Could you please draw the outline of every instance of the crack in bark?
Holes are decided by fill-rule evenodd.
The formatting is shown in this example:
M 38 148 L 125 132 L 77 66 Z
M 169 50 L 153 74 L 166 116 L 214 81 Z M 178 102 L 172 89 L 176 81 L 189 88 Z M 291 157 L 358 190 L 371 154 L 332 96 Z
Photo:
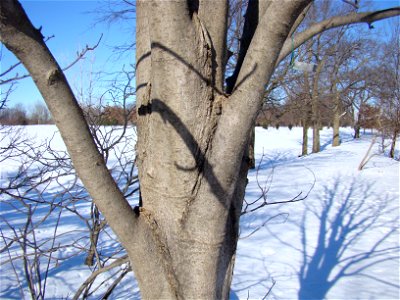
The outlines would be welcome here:
M 215 115 L 220 115 L 222 111 L 222 101 L 224 97 L 214 93 L 215 85 L 216 64 L 215 59 L 215 53 L 210 35 L 196 11 L 193 16 L 196 38 L 199 45 L 196 49 L 198 49 L 198 55 L 201 69 L 202 69 L 201 75 L 204 79 L 207 85 L 208 92 L 207 90 L 205 97 L 210 99 L 207 109 L 206 126 L 202 124 L 200 125 L 202 128 L 200 132 L 199 142 L 196 147 L 196 151 L 194 154 L 194 158 L 196 162 L 197 176 L 194 182 L 190 197 L 186 201 L 185 206 L 179 221 L 181 228 L 184 228 L 188 218 L 191 206 L 196 199 L 203 180 L 207 154 L 211 148 L 212 142 L 219 118 Z
M 209 109 L 210 113 L 208 117 L 207 125 L 204 131 L 206 132 L 206 139 L 204 143 L 204 150 L 201 149 L 199 145 L 197 148 L 197 153 L 195 154 L 196 166 L 198 173 L 195 183 L 192 189 L 192 196 L 188 199 L 187 199 L 184 211 L 182 212 L 182 216 L 180 220 L 180 224 L 182 228 L 184 228 L 190 211 L 190 207 L 197 197 L 200 188 L 203 181 L 204 174 L 206 166 L 208 153 L 211 153 L 212 144 L 218 124 L 219 117 L 222 113 L 222 109 L 225 102 L 229 99 L 222 95 L 217 95 L 214 99 L 210 104 Z
M 174 294 L 176 299 L 183 299 L 180 295 L 179 288 L 179 282 L 175 274 L 175 271 L 173 266 L 172 259 L 166 240 L 162 233 L 156 220 L 151 212 L 140 206 L 139 211 L 140 215 L 145 221 L 149 227 L 153 236 L 154 241 L 156 245 L 156 249 L 160 256 L 160 261 L 164 270 L 166 279 L 168 283 L 171 290 L 172 294 Z

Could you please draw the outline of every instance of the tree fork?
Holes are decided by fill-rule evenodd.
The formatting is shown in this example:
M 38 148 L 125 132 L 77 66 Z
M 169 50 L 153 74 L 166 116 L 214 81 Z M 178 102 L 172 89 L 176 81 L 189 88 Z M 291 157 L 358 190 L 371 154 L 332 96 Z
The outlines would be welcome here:
M 243 157 L 249 134 L 262 103 L 264 89 L 271 77 L 283 46 L 298 16 L 311 1 L 268 1 L 245 56 L 232 93 L 227 98 L 222 91 L 222 80 L 226 51 L 226 22 L 213 12 L 214 7 L 207 0 L 157 1 L 137 0 L 137 70 L 138 144 L 137 155 L 142 203 L 141 207 L 133 210 L 116 185 L 105 165 L 103 158 L 97 150 L 75 98 L 59 67 L 18 3 L 13 0 L 2 0 L 0 4 L 1 40 L 24 63 L 45 99 L 59 128 L 80 178 L 127 251 L 144 299 L 215 298 L 228 298 L 237 243 L 240 211 L 245 190 L 247 170 Z M 213 1 L 218 13 L 227 13 L 226 1 Z

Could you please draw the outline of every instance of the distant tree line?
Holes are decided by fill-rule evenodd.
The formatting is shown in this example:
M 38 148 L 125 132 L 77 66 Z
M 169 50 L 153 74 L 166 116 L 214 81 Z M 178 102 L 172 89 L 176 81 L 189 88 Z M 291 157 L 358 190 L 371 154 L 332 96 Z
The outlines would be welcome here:
M 36 103 L 30 111 L 22 104 L 18 104 L 12 107 L 5 107 L 0 110 L 0 125 L 27 125 L 50 124 L 54 123 L 50 113 L 46 106 L 41 103 Z M 134 124 L 136 123 L 136 115 L 134 106 L 126 108 L 113 104 L 115 105 L 99 106 L 83 106 L 82 108 L 87 119 L 90 119 L 92 123 L 105 126 L 112 125 L 123 125 L 127 123 Z
M 302 125 L 302 116 L 298 113 L 299 109 L 296 104 L 288 102 L 281 105 L 272 103 L 266 104 L 260 112 L 256 120 L 256 126 L 260 126 L 265 128 L 272 127 L 280 128 L 281 126 L 290 128 Z M 115 104 L 104 106 L 83 106 L 82 108 L 87 119 L 90 119 L 91 123 L 99 125 L 108 126 L 124 125 L 125 123 L 136 124 L 136 110 L 134 106 L 127 108 Z M 36 103 L 30 113 L 21 103 L 11 108 L 6 107 L 0 110 L 0 125 L 29 125 L 50 124 L 54 123 L 50 113 L 45 105 L 41 103 Z M 359 118 L 357 128 L 380 129 L 383 123 L 389 122 L 380 114 L 379 108 L 373 106 L 366 103 L 359 111 Z M 321 126 L 332 127 L 332 118 L 333 112 L 326 105 L 321 120 Z M 342 118 L 341 126 L 354 126 L 354 121 L 350 112 Z
M 298 127 L 302 126 L 302 115 L 300 114 L 296 103 L 286 103 L 281 105 L 271 104 L 266 104 L 260 112 L 256 120 L 256 126 L 260 126 L 266 128 L 271 127 L 275 127 L 279 128 L 281 126 L 292 128 L 298 126 Z M 378 108 L 368 104 L 365 104 L 360 110 L 358 124 L 359 128 L 380 129 L 381 126 L 380 121 L 382 118 Z M 321 119 L 321 126 L 332 127 L 333 111 L 329 109 L 328 105 L 321 107 L 323 111 Z M 341 121 L 341 126 L 345 127 L 354 126 L 354 121 L 351 113 L 349 110 L 343 117 Z
M 302 116 L 298 113 L 298 109 L 295 104 L 290 102 L 281 105 L 271 104 L 266 104 L 260 112 L 256 120 L 256 126 L 261 126 L 265 128 L 271 127 L 275 127 L 279 128 L 280 126 L 289 127 L 301 126 Z M 0 110 L 0 125 L 23 125 L 54 124 L 52 118 L 47 108 L 44 104 L 36 103 L 30 113 L 21 103 L 11 108 L 6 107 Z M 96 124 L 105 126 L 116 125 L 124 125 L 126 121 L 131 124 L 136 124 L 136 111 L 134 106 L 127 108 L 115 104 L 104 106 L 86 106 L 82 107 L 86 117 Z M 359 128 L 379 129 L 382 121 L 382 117 L 379 113 L 379 109 L 371 105 L 366 104 L 360 110 L 358 124 Z M 326 105 L 321 122 L 321 126 L 332 127 L 332 116 L 333 112 Z M 354 126 L 354 122 L 350 113 L 343 117 L 342 122 L 342 126 Z
M 116 104 L 111 105 L 88 105 L 82 107 L 86 118 L 89 123 L 92 124 L 108 126 L 125 125 L 132 124 L 136 124 L 136 109 L 134 105 L 130 105 L 124 106 Z
M 46 124 L 52 124 L 53 122 L 51 115 L 47 108 L 44 104 L 40 103 L 36 103 L 32 108 L 28 110 L 24 105 L 18 104 L 12 107 L 5 107 L 0 110 L 0 125 L 23 125 Z

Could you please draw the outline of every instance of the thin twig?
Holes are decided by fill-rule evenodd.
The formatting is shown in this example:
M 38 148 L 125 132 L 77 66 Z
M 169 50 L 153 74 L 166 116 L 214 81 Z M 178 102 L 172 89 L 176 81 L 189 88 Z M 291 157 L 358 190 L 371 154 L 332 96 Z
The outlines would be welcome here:
M 125 255 L 109 265 L 95 271 L 91 274 L 79 288 L 75 294 L 72 300 L 77 300 L 80 298 L 79 297 L 89 284 L 93 283 L 97 276 L 112 269 L 130 261 L 127 255 Z

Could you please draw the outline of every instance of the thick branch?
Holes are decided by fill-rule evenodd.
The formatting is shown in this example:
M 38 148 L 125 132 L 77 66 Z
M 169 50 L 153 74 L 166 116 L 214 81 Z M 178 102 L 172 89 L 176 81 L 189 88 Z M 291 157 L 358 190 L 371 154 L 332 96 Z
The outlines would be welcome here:
M 294 33 L 303 21 L 307 15 L 307 14 L 310 9 L 312 5 L 312 2 L 306 6 L 300 15 L 299 15 L 291 29 L 291 30 L 289 34 L 289 38 Z
M 171 50 L 175 50 L 179 41 L 185 42 L 185 39 L 189 38 L 191 28 L 192 24 L 190 16 L 190 8 L 187 1 L 178 0 L 180 1 L 140 1 L 149 5 L 148 8 L 151 15 L 148 19 L 150 27 L 150 38 L 151 42 L 157 42 L 163 44 Z
M 95 202 L 107 219 L 110 225 L 120 238 L 123 244 L 131 243 L 130 238 L 130 233 L 136 221 L 135 213 L 118 188 L 106 166 L 103 158 L 97 149 L 81 110 L 69 85 L 61 69 L 47 47 L 39 30 L 35 29 L 25 13 L 20 3 L 14 0 L 2 0 L 0 4 L 0 26 L 1 40 L 8 49 L 15 54 L 24 65 L 31 75 L 49 108 L 66 145 L 77 173 Z
M 216 175 L 220 179 L 225 191 L 229 191 L 231 187 L 235 182 L 235 171 L 229 168 L 235 168 L 241 158 L 252 126 L 258 112 L 262 105 L 265 86 L 269 81 L 275 68 L 275 64 L 281 48 L 285 41 L 297 17 L 310 2 L 311 0 L 303 1 L 273 1 L 268 8 L 257 28 L 246 55 L 232 94 L 228 99 L 224 101 L 221 115 L 213 144 L 213 157 L 210 161 Z M 221 164 L 220 161 L 226 161 L 226 164 Z
M 145 93 L 145 88 L 150 80 L 151 62 L 151 48 L 149 26 L 148 22 L 149 18 L 148 15 L 148 11 L 150 11 L 150 6 L 148 1 L 144 0 L 138 0 L 136 4 L 137 8 L 136 17 L 136 90 L 136 97 L 137 107 L 140 107 L 143 96 L 146 92 Z M 148 103 L 144 103 L 145 106 Z
M 350 14 L 345 16 L 336 16 L 313 25 L 306 30 L 298 34 L 294 38 L 294 50 L 316 35 L 324 31 L 331 29 L 349 24 L 364 23 L 370 24 L 376 21 L 382 20 L 388 18 L 400 15 L 400 7 L 396 7 L 390 9 L 373 12 L 357 13 Z M 292 49 L 292 43 L 291 39 L 287 39 L 281 51 L 277 62 L 280 62 L 291 53 Z
M 199 17 L 204 24 L 212 41 L 213 55 L 213 64 L 215 85 L 218 90 L 223 90 L 226 58 L 226 47 L 227 25 L 228 10 L 229 6 L 227 0 L 220 0 L 216 1 L 212 0 L 200 0 L 199 11 Z

